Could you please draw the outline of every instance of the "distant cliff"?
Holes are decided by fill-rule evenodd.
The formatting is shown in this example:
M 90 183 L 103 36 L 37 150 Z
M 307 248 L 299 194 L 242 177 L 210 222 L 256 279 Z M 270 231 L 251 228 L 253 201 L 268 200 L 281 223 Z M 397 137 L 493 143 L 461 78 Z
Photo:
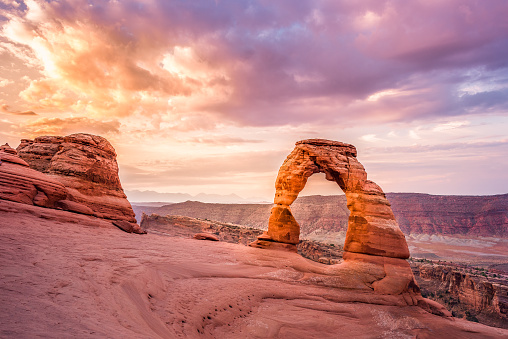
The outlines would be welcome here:
M 400 227 L 405 234 L 431 234 L 508 237 L 508 194 L 491 196 L 443 196 L 413 193 L 388 193 L 387 196 Z M 183 215 L 196 218 L 216 220 L 222 222 L 238 224 L 266 230 L 271 204 L 215 204 L 187 201 L 188 202 L 167 205 L 160 207 L 149 207 L 133 206 L 139 218 L 142 212 L 164 215 Z M 347 228 L 348 211 L 344 194 L 334 196 L 310 196 L 298 198 L 292 206 L 292 211 L 301 228 L 301 233 L 304 237 L 311 234 L 319 239 L 319 234 L 328 233 L 344 234 Z
M 392 205 L 392 209 L 403 232 L 407 234 L 432 234 L 482 236 L 508 237 L 508 194 L 489 196 L 447 196 L 407 193 L 389 193 L 387 196 Z

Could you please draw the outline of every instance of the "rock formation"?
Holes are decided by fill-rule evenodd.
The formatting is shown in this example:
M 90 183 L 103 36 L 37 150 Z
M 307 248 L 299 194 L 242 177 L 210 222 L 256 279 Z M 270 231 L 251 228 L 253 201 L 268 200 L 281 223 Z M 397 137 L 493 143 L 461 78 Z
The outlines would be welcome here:
M 219 239 L 216 235 L 209 233 L 196 233 L 193 237 L 194 239 L 199 240 L 220 241 L 219 240 Z
M 26 162 L 17 156 L 17 152 L 7 144 L 0 147 L 0 199 L 3 199 L 26 204 L 54 208 L 58 202 L 66 198 L 67 194 L 66 188 L 58 181 L 44 174 L 30 168 Z
M 321 172 L 325 173 L 327 180 L 335 181 L 346 194 L 347 204 L 350 211 L 348 228 L 344 250 L 349 252 L 396 258 L 409 258 L 409 253 L 405 238 L 398 226 L 389 203 L 380 187 L 371 181 L 367 180 L 367 175 L 363 167 L 356 158 L 357 153 L 354 146 L 338 142 L 319 139 L 311 139 L 297 142 L 294 150 L 287 158 L 281 167 L 275 184 L 276 192 L 274 203 L 268 225 L 268 230 L 254 246 L 270 246 L 271 242 L 294 244 L 299 243 L 299 226 L 291 212 L 290 206 L 295 200 L 300 192 L 305 186 L 307 180 L 312 174 Z
M 65 137 L 57 136 L 47 136 L 39 137 L 34 140 L 23 139 L 17 149 L 19 156 L 33 169 L 46 174 L 64 185 L 68 191 L 68 200 L 67 205 L 74 205 L 78 203 L 87 207 L 95 216 L 113 220 L 124 220 L 132 223 L 136 223 L 134 212 L 123 191 L 118 175 L 118 168 L 115 151 L 111 144 L 103 137 L 86 134 L 73 134 Z
M 202 234 L 215 235 L 219 241 L 246 245 L 255 240 L 263 231 L 238 225 L 227 224 L 209 220 L 198 219 L 184 216 L 170 215 L 162 216 L 155 214 L 148 215 L 143 213 L 141 222 L 140 224 L 142 228 L 154 233 L 167 235 L 174 237 L 190 238 L 198 234 Z
M 450 315 L 442 307 L 422 298 L 409 265 L 404 259 L 409 258 L 409 250 L 403 234 L 397 224 L 389 203 L 380 187 L 368 179 L 365 170 L 356 157 L 357 153 L 353 145 L 321 139 L 310 139 L 297 142 L 295 148 L 281 166 L 275 183 L 276 191 L 274 203 L 268 223 L 268 230 L 250 245 L 254 247 L 263 248 L 295 250 L 299 240 L 300 227 L 292 214 L 290 206 L 304 187 L 309 177 L 315 173 L 323 172 L 328 180 L 336 182 L 345 193 L 350 214 L 344 247 L 344 263 L 340 264 L 336 274 L 350 274 L 353 272 L 362 278 L 364 283 L 376 292 L 382 294 L 403 295 L 408 305 L 419 305 L 433 312 Z
M 430 262 L 420 264 L 413 262 L 413 271 L 422 288 L 422 292 L 428 294 L 432 293 L 432 297 L 444 303 L 459 316 L 466 314 L 476 314 L 482 323 L 492 326 L 497 326 L 508 329 L 508 286 L 506 280 L 500 277 L 493 276 L 490 272 L 484 276 L 477 273 L 485 271 L 474 268 L 466 268 L 451 264 L 437 264 Z

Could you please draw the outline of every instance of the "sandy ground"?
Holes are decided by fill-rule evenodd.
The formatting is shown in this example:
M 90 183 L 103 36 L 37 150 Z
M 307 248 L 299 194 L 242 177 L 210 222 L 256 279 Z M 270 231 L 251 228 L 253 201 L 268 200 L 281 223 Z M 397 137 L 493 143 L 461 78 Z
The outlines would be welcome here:
M 395 306 L 398 298 L 376 295 L 366 290 L 327 287 L 334 284 L 355 286 L 354 276 L 337 277 L 331 267 L 310 261 L 295 254 L 251 248 L 233 244 L 166 237 L 153 234 L 137 235 L 124 233 L 105 222 L 95 218 L 8 202 L 0 201 L 0 228 L 2 236 L 0 243 L 0 337 L 5 338 L 172 338 L 185 337 L 224 338 L 486 338 L 508 337 L 508 331 L 456 319 L 443 318 L 430 314 L 415 306 Z

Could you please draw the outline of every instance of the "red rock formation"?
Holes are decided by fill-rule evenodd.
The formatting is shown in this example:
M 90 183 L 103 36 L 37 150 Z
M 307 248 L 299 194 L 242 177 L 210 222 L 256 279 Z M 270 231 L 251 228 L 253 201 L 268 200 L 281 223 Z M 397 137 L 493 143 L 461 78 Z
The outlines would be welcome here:
M 27 163 L 17 156 L 17 152 L 6 144 L 0 147 L 0 199 L 3 199 L 26 204 L 55 208 L 57 202 L 66 198 L 67 194 L 66 188 L 58 181 L 44 174 L 29 168 Z
M 458 298 L 461 303 L 468 305 L 477 312 L 484 312 L 496 314 L 508 324 L 508 287 L 500 281 L 494 282 L 480 276 L 474 276 L 470 274 L 459 271 L 450 266 L 442 265 L 424 264 L 419 267 L 419 275 L 422 279 L 436 281 L 440 283 L 439 290 L 445 291 Z
M 196 234 L 212 234 L 217 235 L 217 239 L 221 241 L 246 245 L 256 239 L 263 231 L 238 225 L 226 224 L 209 220 L 205 220 L 182 216 L 172 215 L 162 216 L 154 214 L 148 215 L 143 213 L 141 223 L 141 227 L 151 232 L 160 233 L 167 235 L 188 238 L 192 237 Z
M 39 137 L 34 140 L 23 139 L 17 149 L 20 157 L 26 161 L 31 168 L 47 174 L 62 183 L 68 190 L 68 205 L 72 205 L 72 202 L 84 205 L 93 211 L 94 216 L 115 220 L 124 220 L 132 223 L 136 222 L 133 210 L 124 193 L 119 180 L 115 149 L 107 140 L 101 137 L 87 134 L 73 134 L 65 137 L 55 136 L 49 136 Z
M 508 194 L 488 196 L 445 196 L 411 193 L 388 193 L 387 195 L 399 225 L 405 234 L 432 234 L 494 237 L 508 237 Z
M 453 236 L 460 235 L 471 237 L 497 237 L 504 238 L 508 237 L 508 194 L 488 196 L 444 196 L 414 193 L 385 193 L 400 228 L 406 236 L 412 234 L 445 235 Z M 319 239 L 334 238 L 346 232 L 349 214 L 345 195 L 317 196 L 299 196 L 291 206 L 291 212 L 300 225 L 300 237 Z M 188 201 L 187 202 L 171 204 L 160 207 L 133 205 L 136 214 L 148 213 L 180 215 L 198 218 L 205 218 L 222 222 L 240 224 L 266 230 L 272 204 L 223 204 Z
M 367 175 L 363 167 L 356 158 L 356 148 L 351 145 L 333 141 L 318 139 L 298 141 L 295 148 L 287 158 L 280 169 L 275 183 L 276 191 L 273 208 L 269 219 L 268 230 L 250 245 L 259 248 L 284 249 L 295 249 L 299 239 L 299 226 L 292 214 L 290 207 L 306 184 L 308 177 L 315 173 L 323 172 L 328 180 L 336 182 L 346 195 L 348 208 L 350 212 L 348 228 L 344 248 L 344 262 L 337 266 L 335 274 L 348 276 L 355 275 L 367 286 L 379 294 L 402 295 L 408 305 L 417 305 L 434 313 L 451 316 L 444 308 L 421 297 L 409 264 L 404 259 L 409 257 L 409 252 L 405 238 L 398 226 L 389 203 L 380 187 L 367 179 Z
M 193 238 L 197 240 L 204 240 L 215 241 L 219 241 L 219 239 L 216 235 L 209 233 L 198 233 L 194 234 Z
M 299 240 L 299 226 L 291 212 L 290 206 L 304 187 L 308 178 L 315 173 L 323 172 L 328 180 L 335 181 L 346 194 L 348 207 L 350 211 L 349 222 L 344 251 L 397 258 L 409 258 L 409 252 L 405 239 L 396 222 L 389 203 L 380 187 L 371 181 L 367 180 L 367 175 L 363 167 L 356 158 L 356 149 L 352 145 L 320 139 L 311 139 L 297 142 L 294 150 L 287 158 L 281 167 L 275 184 L 276 192 L 274 201 L 275 205 L 272 209 L 267 232 L 254 246 L 270 246 L 269 242 L 279 242 L 291 244 L 297 244 Z

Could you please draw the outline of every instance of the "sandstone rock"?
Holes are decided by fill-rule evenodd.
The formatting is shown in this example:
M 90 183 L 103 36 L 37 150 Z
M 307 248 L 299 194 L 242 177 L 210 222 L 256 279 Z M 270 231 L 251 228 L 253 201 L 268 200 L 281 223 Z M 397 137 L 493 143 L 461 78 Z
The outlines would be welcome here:
M 430 285 L 426 282 L 437 282 L 440 289 L 450 295 L 458 299 L 461 304 L 467 305 L 476 312 L 485 312 L 493 320 L 493 314 L 506 323 L 508 320 L 508 287 L 505 283 L 501 285 L 502 280 L 498 280 L 497 283 L 495 278 L 491 281 L 486 277 L 479 276 L 462 271 L 458 268 L 450 265 L 422 264 L 415 275 L 423 279 L 422 286 Z
M 144 234 L 148 233 L 147 232 L 143 230 L 140 226 L 135 223 L 133 223 L 123 220 L 116 220 L 112 222 L 113 225 L 128 233 Z
M 298 250 L 296 245 L 286 243 L 263 240 L 263 237 L 261 236 L 256 241 L 249 244 L 249 246 L 262 249 L 280 250 L 284 251 L 297 253 Z
M 94 215 L 94 211 L 88 207 L 82 204 L 73 201 L 67 200 L 60 200 L 55 203 L 55 206 L 64 210 L 73 212 L 88 215 Z
M 136 222 L 131 205 L 127 200 L 120 183 L 118 175 L 118 168 L 115 150 L 108 141 L 102 137 L 86 134 L 73 134 L 65 137 L 55 136 L 49 136 L 39 137 L 32 141 L 24 139 L 18 147 L 19 156 L 27 162 L 31 168 L 47 174 L 62 183 L 68 190 L 67 200 L 82 204 L 93 210 L 95 216 L 115 220 L 123 220 L 134 223 Z
M 367 180 L 367 175 L 363 167 L 356 158 L 357 153 L 354 146 L 338 142 L 320 139 L 310 139 L 297 142 L 295 148 L 284 162 L 280 169 L 275 183 L 276 191 L 274 202 L 268 225 L 268 230 L 261 240 L 294 244 L 298 242 L 299 232 L 298 224 L 291 214 L 290 206 L 304 187 L 308 179 L 312 174 L 321 172 L 325 173 L 327 180 L 335 181 L 346 194 L 347 206 L 350 211 L 349 222 L 344 251 L 396 258 L 409 258 L 409 252 L 404 236 L 397 224 L 389 203 L 380 187 L 371 181 Z
M 216 235 L 208 233 L 196 233 L 193 237 L 194 239 L 201 240 L 218 241 L 219 241 L 219 239 Z
M 389 204 L 381 188 L 373 182 L 367 179 L 367 175 L 363 167 L 356 158 L 357 153 L 354 146 L 338 142 L 319 139 L 311 139 L 297 142 L 295 148 L 281 166 L 275 184 L 276 191 L 273 208 L 268 223 L 268 230 L 250 245 L 257 248 L 292 249 L 299 241 L 299 225 L 292 215 L 290 207 L 312 174 L 321 172 L 325 174 L 327 180 L 333 181 L 346 193 L 347 207 L 350 212 L 343 257 L 344 261 L 336 267 L 334 274 L 355 278 L 357 288 L 367 286 L 377 293 L 384 295 L 400 295 L 407 305 L 417 305 L 422 296 L 409 265 L 404 259 L 409 257 L 409 251 L 404 235 L 399 228 Z M 330 263 L 328 257 L 319 261 Z M 430 311 L 436 309 L 425 304 Z
M 0 147 L 0 199 L 3 199 L 26 204 L 44 207 L 55 207 L 55 203 L 67 197 L 67 190 L 61 183 L 45 174 L 29 168 L 27 163 L 18 157 L 15 150 L 11 148 L 6 144 Z
M 255 240 L 263 231 L 238 225 L 226 224 L 214 221 L 198 219 L 175 215 L 170 215 L 162 216 L 154 214 L 148 215 L 143 213 L 141 223 L 141 227 L 155 233 L 161 233 L 168 236 L 184 238 L 192 237 L 197 233 L 199 234 L 203 233 L 216 235 L 219 241 L 246 245 Z

